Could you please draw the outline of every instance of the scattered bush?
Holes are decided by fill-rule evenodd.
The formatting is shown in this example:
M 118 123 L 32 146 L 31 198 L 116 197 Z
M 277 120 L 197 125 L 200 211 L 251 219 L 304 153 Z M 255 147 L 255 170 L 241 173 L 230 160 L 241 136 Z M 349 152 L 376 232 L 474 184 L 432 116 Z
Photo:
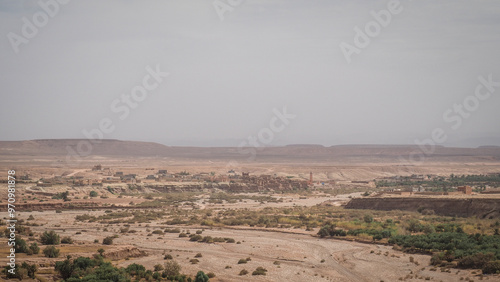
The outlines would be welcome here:
M 40 248 L 39 248 L 37 243 L 36 242 L 32 243 L 29 247 L 29 250 L 31 250 L 32 254 L 38 254 L 40 250 Z
M 181 233 L 180 229 L 179 228 L 169 229 L 171 228 L 167 228 L 163 231 L 166 233 Z
M 16 253 L 24 253 L 28 252 L 28 247 L 26 241 L 19 236 L 18 235 L 15 239 L 15 246 L 14 246 Z
M 73 244 L 73 239 L 71 237 L 67 236 L 62 238 L 61 239 L 61 243 L 66 244 Z
M 469 268 L 482 269 L 488 262 L 493 260 L 495 256 L 491 253 L 485 254 L 481 253 L 477 253 L 477 254 L 466 256 L 459 260 L 457 266 L 457 267 L 462 268 Z
M 317 235 L 318 235 L 322 238 L 329 236 L 345 236 L 347 235 L 346 231 L 345 231 L 341 229 L 337 229 L 335 225 L 325 225 L 318 231 Z
M 266 275 L 267 271 L 268 270 L 262 267 L 257 267 L 257 269 L 251 273 L 253 274 L 251 275 Z
M 212 272 L 208 272 L 210 273 L 207 273 L 208 278 L 214 278 L 216 275 Z
M 111 237 L 107 237 L 103 239 L 103 244 L 106 245 L 112 245 L 113 243 L 113 239 L 115 238 Z
M 365 214 L 363 218 L 364 222 L 368 223 L 372 223 L 373 221 L 373 216 L 369 214 Z
M 44 255 L 49 258 L 55 258 L 59 256 L 60 250 L 56 248 L 53 246 L 47 246 L 43 251 Z
M 247 275 L 249 273 L 246 269 L 242 269 L 244 270 L 241 270 L 239 274 L 240 276 Z
M 136 275 L 145 272 L 146 270 L 144 266 L 139 264 L 134 263 L 129 265 L 125 268 L 125 270 L 126 272 L 132 275 Z
M 57 234 L 53 231 L 45 231 L 41 236 L 41 243 L 44 245 L 58 245 L 60 242 L 60 238 L 58 234 Z
M 491 261 L 485 264 L 485 265 L 482 269 L 483 274 L 495 274 L 500 273 L 500 260 L 495 260 L 497 261 Z
M 164 270 L 164 267 L 160 264 L 158 264 L 154 266 L 154 271 L 160 271 Z
M 28 278 L 35 279 L 35 274 L 37 270 L 37 266 L 34 264 L 30 265 L 25 262 L 23 262 L 21 266 L 15 264 L 15 268 L 16 270 L 14 274 L 13 274 L 7 271 L 10 269 L 10 266 L 5 266 L 4 270 L 3 271 L 8 279 L 15 279 L 24 280 Z
M 181 266 L 175 261 L 174 260 L 170 260 L 164 263 L 164 269 L 163 274 L 166 276 L 164 277 L 171 276 L 175 276 L 179 274 L 181 270 Z
M 196 241 L 194 242 L 199 241 L 200 241 L 204 238 L 202 236 L 197 234 L 198 235 L 195 235 L 191 236 L 190 241 Z
M 204 273 L 203 271 L 199 271 L 196 275 L 195 280 L 193 281 L 198 282 L 205 282 L 209 281 L 209 276 Z

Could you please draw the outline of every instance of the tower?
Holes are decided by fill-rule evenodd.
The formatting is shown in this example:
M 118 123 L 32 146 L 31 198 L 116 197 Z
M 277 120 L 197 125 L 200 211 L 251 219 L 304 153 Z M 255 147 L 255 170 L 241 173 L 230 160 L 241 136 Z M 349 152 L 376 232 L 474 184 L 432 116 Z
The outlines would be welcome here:
M 311 171 L 310 174 L 309 185 L 312 185 L 313 183 L 313 174 Z

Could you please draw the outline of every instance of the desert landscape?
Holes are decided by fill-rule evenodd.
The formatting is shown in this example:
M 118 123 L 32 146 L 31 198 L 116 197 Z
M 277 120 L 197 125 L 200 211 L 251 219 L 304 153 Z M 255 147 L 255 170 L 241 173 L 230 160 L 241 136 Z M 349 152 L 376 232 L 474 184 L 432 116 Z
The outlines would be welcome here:
M 203 148 L 169 147 L 154 143 L 108 140 L 94 144 L 92 155 L 80 157 L 79 161 L 68 162 L 67 146 L 75 146 L 80 140 L 34 140 L 14 142 L 0 142 L 0 165 L 3 171 L 16 171 L 16 242 L 20 244 L 16 254 L 23 280 L 50 281 L 91 275 L 92 271 L 79 268 L 81 257 L 101 263 L 93 271 L 102 268 L 104 262 L 125 279 L 146 280 L 203 281 L 204 274 L 211 281 L 457 281 L 499 280 L 500 276 L 494 274 L 500 252 L 497 244 L 500 219 L 500 147 L 468 149 L 440 147 L 422 163 L 401 163 L 399 156 L 419 152 L 417 146 L 338 146 L 330 147 L 303 145 L 260 149 L 252 162 L 234 148 Z M 456 245 L 452 254 L 446 246 L 423 247 L 405 242 L 416 236 L 446 236 L 480 237 L 493 241 L 489 251 L 469 252 Z M 5 228 L 0 243 L 7 246 L 9 231 Z M 9 255 L 8 247 L 0 250 L 3 259 Z M 8 199 L 7 190 L 2 190 L 1 199 Z M 476 254 L 489 254 L 493 257 L 478 258 Z M 6 174 L 1 181 L 9 182 Z M 3 217 L 4 227 L 9 218 Z M 483 263 L 470 263 L 476 259 Z
M 354 1 L 172 0 L 123 1 L 53 0 L 0 0 L 0 186 L 0 281 L 56 282 L 223 282 L 244 281 L 297 282 L 500 281 L 500 55 L 500 0 L 463 1 L 361 0 Z

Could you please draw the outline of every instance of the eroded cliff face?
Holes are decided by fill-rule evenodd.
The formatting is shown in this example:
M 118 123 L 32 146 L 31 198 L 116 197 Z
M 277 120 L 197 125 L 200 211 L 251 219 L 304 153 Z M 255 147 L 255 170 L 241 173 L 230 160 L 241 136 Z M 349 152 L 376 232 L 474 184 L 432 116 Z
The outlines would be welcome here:
M 397 210 L 416 211 L 420 209 L 425 209 L 432 210 L 439 215 L 466 217 L 475 216 L 481 218 L 500 218 L 500 199 L 472 198 L 463 199 L 443 198 L 421 198 L 400 197 L 396 198 L 356 198 L 351 200 L 345 207 L 349 209 L 362 209 L 385 210 Z

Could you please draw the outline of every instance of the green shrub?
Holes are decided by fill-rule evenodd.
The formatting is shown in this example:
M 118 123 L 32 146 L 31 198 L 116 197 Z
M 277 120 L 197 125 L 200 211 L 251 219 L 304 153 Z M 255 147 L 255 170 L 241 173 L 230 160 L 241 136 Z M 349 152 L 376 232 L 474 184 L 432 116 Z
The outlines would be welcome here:
M 113 241 L 114 237 L 110 237 L 112 236 L 108 237 L 107 237 L 103 239 L 103 244 L 106 245 L 112 245 L 113 243 Z
M 481 269 L 490 261 L 494 260 L 494 255 L 491 253 L 485 254 L 481 253 L 477 253 L 477 254 L 466 256 L 459 260 L 457 266 L 460 268 L 468 268 Z
M 53 246 L 47 246 L 43 251 L 44 255 L 49 258 L 55 258 L 59 256 L 60 250 L 56 248 Z
M 240 276 L 245 275 L 247 275 L 249 273 L 246 269 L 242 269 L 244 270 L 241 270 L 239 274 Z
M 19 236 L 18 235 L 15 239 L 15 246 L 14 246 L 16 253 L 25 253 L 28 251 L 28 247 L 26 241 Z
M 66 244 L 73 244 L 73 239 L 71 237 L 67 236 L 62 238 L 61 239 L 61 243 Z
M 39 248 L 37 243 L 36 242 L 32 243 L 29 247 L 30 251 L 31 249 L 32 254 L 38 254 L 40 250 L 40 248 Z
M 200 241 L 204 238 L 202 236 L 197 234 L 198 235 L 195 235 L 191 236 L 190 241 Z
M 257 269 L 251 273 L 253 274 L 251 275 L 266 275 L 267 271 L 268 270 L 262 267 L 257 267 Z
M 202 238 L 201 242 L 210 243 L 214 243 L 214 239 L 210 236 L 206 236 Z
M 373 216 L 369 214 L 365 214 L 363 218 L 364 222 L 368 223 L 372 223 L 373 221 Z
M 55 270 L 59 272 L 59 273 L 63 279 L 67 279 L 71 277 L 72 276 L 75 269 L 75 267 L 73 263 L 68 259 L 67 259 L 63 261 L 56 262 L 55 266 Z
M 126 272 L 132 275 L 137 275 L 137 274 L 145 272 L 146 270 L 144 266 L 139 264 L 134 263 L 129 265 L 125 268 L 125 270 Z
M 181 271 L 181 267 L 177 262 L 173 260 L 170 260 L 164 263 L 164 269 L 163 274 L 166 276 L 164 277 L 173 276 L 179 275 L 180 271 Z
M 199 271 L 196 275 L 195 280 L 193 281 L 198 282 L 205 282 L 209 281 L 209 276 L 204 273 L 203 271 Z
M 56 245 L 60 244 L 60 238 L 58 234 L 57 234 L 53 231 L 45 231 L 41 236 L 41 243 L 44 245 Z
M 37 266 L 34 264 L 30 265 L 25 262 L 23 262 L 21 266 L 15 264 L 15 268 L 16 270 L 14 274 L 13 274 L 7 271 L 12 268 L 9 267 L 11 266 L 5 266 L 4 270 L 3 271 L 8 279 L 15 279 L 24 280 L 27 278 L 35 279 L 35 274 L 37 270 Z
M 495 274 L 500 273 L 500 260 L 495 260 L 497 261 L 491 261 L 485 264 L 485 265 L 482 269 L 483 274 Z
M 166 233 L 181 233 L 181 230 L 179 228 L 175 228 L 171 229 L 172 228 L 167 228 L 163 231 Z

